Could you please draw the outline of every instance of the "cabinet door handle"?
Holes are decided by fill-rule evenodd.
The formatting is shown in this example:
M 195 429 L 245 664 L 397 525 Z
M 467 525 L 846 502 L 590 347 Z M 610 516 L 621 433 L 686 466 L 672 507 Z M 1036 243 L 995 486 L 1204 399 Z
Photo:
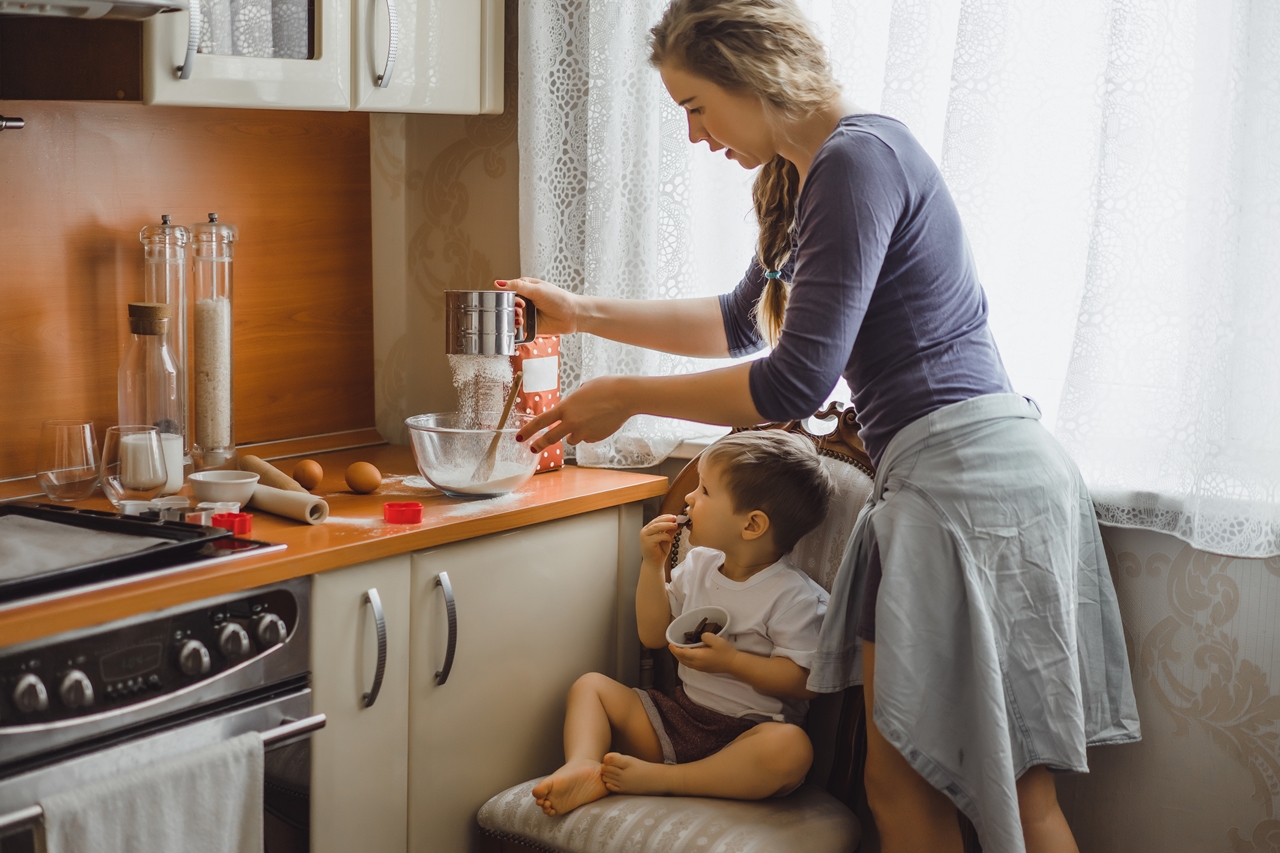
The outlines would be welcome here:
M 364 708 L 372 707 L 376 700 L 383 682 L 387 653 L 387 643 L 386 626 L 384 614 L 377 589 L 372 587 L 362 595 L 362 603 L 371 606 L 375 621 L 377 637 L 377 660 L 374 678 L 370 691 L 363 693 Z
M 457 625 L 456 606 L 450 582 L 446 572 L 441 572 L 436 578 L 436 585 L 443 588 L 447 612 L 448 630 L 448 636 L 445 660 L 442 669 L 436 672 L 436 685 L 443 685 L 448 677 L 454 660 L 457 637 Z
M 189 7 L 189 27 L 188 40 L 185 59 L 183 65 L 179 66 L 176 70 L 179 79 L 186 80 L 190 78 L 199 44 L 201 25 L 201 0 L 191 0 Z
M 384 89 L 389 87 L 393 73 L 398 51 L 399 31 L 398 13 L 394 0 L 386 0 L 389 25 L 389 38 L 387 56 L 383 72 L 376 79 L 378 87 Z

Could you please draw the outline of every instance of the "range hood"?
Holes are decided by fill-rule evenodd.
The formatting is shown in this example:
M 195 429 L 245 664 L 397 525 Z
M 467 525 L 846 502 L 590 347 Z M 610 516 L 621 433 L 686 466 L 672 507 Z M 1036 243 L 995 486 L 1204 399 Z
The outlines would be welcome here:
M 92 19 L 102 18 L 140 20 L 163 12 L 189 10 L 189 0 L 42 0 L 38 2 L 31 0 L 0 0 L 0 15 L 16 15 Z

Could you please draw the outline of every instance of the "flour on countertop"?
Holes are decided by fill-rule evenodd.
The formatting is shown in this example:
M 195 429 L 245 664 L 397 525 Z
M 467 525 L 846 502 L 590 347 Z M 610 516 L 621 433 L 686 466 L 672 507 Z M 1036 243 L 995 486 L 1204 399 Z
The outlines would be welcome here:
M 519 501 L 521 496 L 513 492 L 508 494 L 492 498 L 468 501 L 443 512 L 443 516 L 452 517 L 482 514 L 490 510 L 500 508 Z
M 335 524 L 374 528 L 385 526 L 387 524 L 382 518 L 350 518 L 335 516 L 331 514 L 327 519 L 327 523 Z
M 424 492 L 439 492 L 426 479 L 419 475 L 385 475 L 381 487 L 377 490 L 377 494 L 420 494 Z

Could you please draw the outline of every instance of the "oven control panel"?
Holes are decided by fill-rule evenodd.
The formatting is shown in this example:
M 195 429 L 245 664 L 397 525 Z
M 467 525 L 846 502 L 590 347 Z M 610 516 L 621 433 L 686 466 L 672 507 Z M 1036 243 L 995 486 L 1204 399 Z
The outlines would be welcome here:
M 82 632 L 61 641 L 56 638 L 0 656 L 0 728 L 53 722 L 137 704 L 158 696 L 176 693 L 239 668 L 288 641 L 299 621 L 299 603 L 289 589 L 271 588 L 208 604 L 175 609 L 153 618 L 142 617 L 96 631 Z

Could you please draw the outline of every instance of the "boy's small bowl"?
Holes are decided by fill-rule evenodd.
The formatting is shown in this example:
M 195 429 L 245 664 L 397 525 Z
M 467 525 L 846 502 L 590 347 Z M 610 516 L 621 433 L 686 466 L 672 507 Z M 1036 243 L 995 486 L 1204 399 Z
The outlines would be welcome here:
M 235 502 L 244 505 L 248 503 L 259 480 L 259 474 L 234 470 L 212 470 L 192 473 L 189 477 L 197 502 Z
M 730 626 L 730 615 L 724 608 L 714 605 L 708 605 L 689 610 L 673 620 L 669 625 L 666 632 L 666 638 L 672 645 L 682 648 L 693 648 L 705 646 L 701 641 L 690 643 L 685 642 L 685 633 L 696 629 L 698 625 L 704 617 L 713 622 L 718 622 L 723 626 L 716 636 L 726 637 Z

